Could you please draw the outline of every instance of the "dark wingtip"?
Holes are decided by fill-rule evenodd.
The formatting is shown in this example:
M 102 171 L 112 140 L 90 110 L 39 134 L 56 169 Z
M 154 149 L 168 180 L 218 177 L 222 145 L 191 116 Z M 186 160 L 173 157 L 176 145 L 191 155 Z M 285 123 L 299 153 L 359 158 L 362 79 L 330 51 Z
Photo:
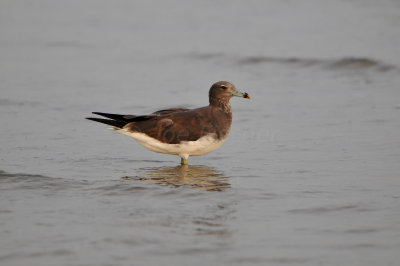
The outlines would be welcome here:
M 114 120 L 98 118 L 86 117 L 86 119 L 97 122 L 113 126 L 119 128 L 123 128 L 127 123 L 125 122 Z
M 107 113 L 99 112 L 92 112 L 92 114 L 94 114 L 102 116 L 107 115 Z

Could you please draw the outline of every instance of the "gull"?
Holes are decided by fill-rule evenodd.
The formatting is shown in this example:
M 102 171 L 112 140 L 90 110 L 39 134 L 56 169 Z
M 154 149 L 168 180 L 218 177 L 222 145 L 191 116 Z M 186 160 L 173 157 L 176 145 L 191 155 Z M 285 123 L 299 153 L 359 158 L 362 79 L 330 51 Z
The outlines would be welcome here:
M 235 96 L 243 98 L 250 99 L 249 93 L 238 91 L 232 83 L 225 81 L 220 81 L 213 84 L 209 91 L 209 105 L 195 109 L 175 108 L 160 110 L 147 115 L 127 115 L 98 112 L 92 113 L 108 119 L 89 117 L 87 119 L 113 126 L 114 131 L 131 137 L 146 148 L 154 152 L 174 155 L 178 155 L 181 159 L 181 165 L 187 165 L 189 156 L 200 156 L 211 152 L 219 148 L 225 141 L 229 133 L 232 121 L 232 113 L 230 103 L 230 99 Z

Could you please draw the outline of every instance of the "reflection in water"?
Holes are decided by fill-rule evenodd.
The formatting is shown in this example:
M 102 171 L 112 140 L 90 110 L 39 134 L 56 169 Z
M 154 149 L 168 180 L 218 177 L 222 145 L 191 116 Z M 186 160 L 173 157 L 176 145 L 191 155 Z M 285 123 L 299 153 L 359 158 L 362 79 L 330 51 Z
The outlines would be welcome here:
M 122 178 L 128 180 L 141 181 L 152 184 L 164 186 L 189 188 L 210 191 L 225 191 L 231 187 L 228 178 L 223 172 L 211 167 L 203 166 L 181 165 L 183 166 L 163 167 L 150 167 L 138 169 L 135 176 Z M 192 224 L 191 228 L 196 236 L 205 236 L 216 237 L 219 241 L 219 248 L 225 248 L 231 244 L 232 231 L 227 221 L 231 220 L 233 215 L 236 211 L 234 207 L 236 202 L 229 197 L 230 193 L 222 196 L 223 200 L 218 200 L 212 203 L 208 202 L 207 206 L 204 206 L 204 213 L 201 208 L 196 212 L 192 214 L 192 204 L 189 199 L 185 198 L 186 205 L 190 210 L 185 216 L 190 218 Z M 190 247 L 182 247 L 180 251 L 184 254 L 202 251 L 202 248 L 194 248 Z M 180 218 L 175 223 L 181 223 Z M 183 209 L 179 211 L 185 212 Z
M 124 177 L 124 179 L 133 179 L 159 185 L 166 185 L 170 186 L 201 189 L 209 191 L 223 191 L 226 189 L 231 187 L 227 177 L 221 171 L 205 166 L 200 166 L 180 165 L 182 166 L 168 167 L 158 167 L 140 168 L 136 176 L 134 177 Z

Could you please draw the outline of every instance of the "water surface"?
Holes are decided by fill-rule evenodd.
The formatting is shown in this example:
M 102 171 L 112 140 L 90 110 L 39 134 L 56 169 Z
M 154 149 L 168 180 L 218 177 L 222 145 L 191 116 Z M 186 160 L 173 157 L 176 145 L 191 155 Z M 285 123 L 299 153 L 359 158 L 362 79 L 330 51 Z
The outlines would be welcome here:
M 0 265 L 354 265 L 397 265 L 399 260 L 400 238 L 400 99 L 400 6 L 398 1 L 310 1 L 306 2 L 284 1 L 167 1 L 2 1 L 0 7 Z M 217 80 L 228 80 L 251 95 L 251 100 L 232 99 L 233 123 L 229 138 L 220 149 L 206 156 L 189 158 L 189 166 L 180 166 L 178 157 L 151 153 L 129 138 L 110 131 L 107 127 L 83 119 L 92 111 L 143 114 L 170 107 L 199 107 L 207 104 L 208 87 Z

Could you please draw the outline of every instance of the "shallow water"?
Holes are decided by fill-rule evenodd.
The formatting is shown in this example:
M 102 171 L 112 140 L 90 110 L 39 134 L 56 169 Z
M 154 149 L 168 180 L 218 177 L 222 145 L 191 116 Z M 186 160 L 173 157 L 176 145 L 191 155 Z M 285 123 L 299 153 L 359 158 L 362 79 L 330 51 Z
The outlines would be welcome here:
M 400 6 L 398 1 L 310 1 L 303 3 L 292 1 L 173 2 L 103 1 L 1 1 L 0 6 L 0 193 L 0 265 L 335 265 L 397 265 L 400 258 L 400 165 L 400 90 Z M 83 119 L 93 111 L 142 114 L 173 106 L 196 107 L 206 105 L 209 85 L 218 80 L 229 80 L 252 96 L 251 100 L 232 99 L 233 123 L 229 138 L 220 149 L 208 155 L 189 158 L 189 166 L 180 166 L 178 157 L 151 153 L 129 138 L 110 131 L 107 127 Z

